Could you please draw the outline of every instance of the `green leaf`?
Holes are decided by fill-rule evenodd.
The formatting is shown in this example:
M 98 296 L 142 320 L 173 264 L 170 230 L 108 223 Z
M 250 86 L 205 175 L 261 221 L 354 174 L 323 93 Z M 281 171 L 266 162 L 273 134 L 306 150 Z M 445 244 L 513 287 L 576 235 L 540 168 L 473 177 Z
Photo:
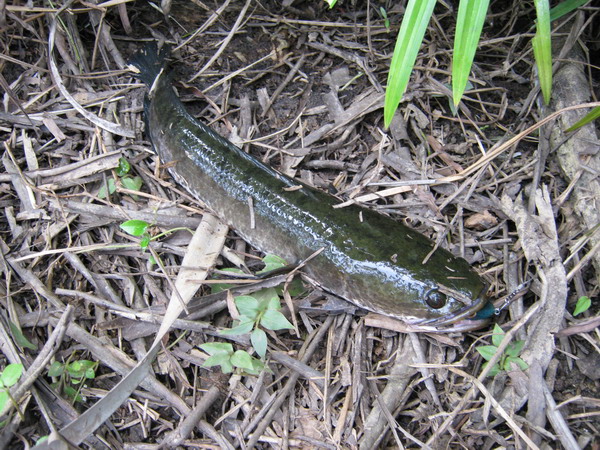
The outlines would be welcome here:
M 564 16 L 579 7 L 584 5 L 591 0 L 567 0 L 561 2 L 554 7 L 550 11 L 550 20 L 551 22 L 560 18 Z
M 298 278 L 294 278 L 288 286 L 288 291 L 291 297 L 296 297 L 302 294 L 305 290 L 305 288 L 300 278 L 296 277 Z
M 219 333 L 223 335 L 241 335 L 249 333 L 253 328 L 255 323 L 254 320 L 249 320 L 241 315 L 240 319 L 244 318 L 245 320 L 241 322 L 236 326 L 230 329 L 219 330 Z
M 599 118 L 600 116 L 600 106 L 594 108 L 581 119 L 579 120 L 573 125 L 566 130 L 567 132 L 571 132 Z
M 230 360 L 231 356 L 230 354 L 226 353 L 218 353 L 216 354 L 208 357 L 202 365 L 204 367 L 222 366 L 224 364 Z
M 337 2 L 337 0 L 325 0 L 325 1 L 329 6 L 330 9 L 334 7 L 334 6 Z
M 11 333 L 15 341 L 19 347 L 24 348 L 28 348 L 32 350 L 37 350 L 37 346 L 32 343 L 27 339 L 19 328 L 11 321 L 9 321 L 9 325 Z
M 100 189 L 98 193 L 98 197 L 102 199 L 107 197 L 108 196 L 106 190 L 106 185 L 108 185 L 108 188 L 109 194 L 113 194 L 116 190 L 116 183 L 115 181 L 112 177 L 107 180 L 106 184 L 103 184 Z
M 264 313 L 261 319 L 260 324 L 265 328 L 276 331 L 282 329 L 293 329 L 293 326 L 286 318 L 282 313 L 276 310 L 272 309 L 267 309 Z
M 142 249 L 147 249 L 150 243 L 151 239 L 149 235 L 146 234 L 141 237 L 139 244 Z
M 83 402 L 83 396 L 79 395 L 77 390 L 70 386 L 66 385 L 64 387 L 64 392 L 68 397 L 76 402 L 80 402 L 79 403 Z
M 485 19 L 489 4 L 489 0 L 461 0 L 459 6 L 453 56 L 452 71 L 452 83 L 453 99 L 454 107 L 458 105 L 467 85 L 469 75 Z
M 74 378 L 81 379 L 85 377 L 87 371 L 95 366 L 95 364 L 93 361 L 83 360 L 78 360 L 70 363 L 65 367 L 70 376 Z
M 550 23 L 549 4 L 548 0 L 534 0 L 537 16 L 536 34 L 532 40 L 534 55 L 538 72 L 538 76 L 545 104 L 549 104 L 551 95 L 552 81 L 552 65 L 551 42 L 551 30 Z
M 488 373 L 487 376 L 495 376 L 501 372 L 499 365 L 496 363 Z M 484 369 L 487 367 L 488 363 L 484 363 L 482 366 L 482 369 Z
M 491 360 L 497 351 L 497 347 L 492 345 L 488 345 L 484 346 L 480 346 L 476 348 L 476 349 L 485 360 L 487 361 Z
M 259 303 L 259 311 L 263 311 L 271 307 L 271 305 L 279 304 L 279 297 L 275 288 L 265 288 L 253 293 L 253 297 L 257 299 Z
M 267 370 L 264 363 L 258 359 L 253 357 L 251 357 L 252 367 L 253 365 L 252 369 L 244 369 L 245 374 L 255 375 L 259 375 L 261 371 L 265 370 L 266 369 Z
M 406 9 L 398 35 L 389 71 L 384 108 L 384 126 L 388 128 L 405 91 L 425 33 L 435 5 L 437 0 L 409 0 Z
M 0 411 L 3 411 L 7 402 L 9 401 L 9 397 L 8 392 L 4 391 L 3 391 L 1 392 L 0 393 Z
M 523 359 L 519 358 L 515 358 L 514 362 L 516 362 L 519 367 L 524 371 L 528 369 L 529 367 L 528 365 Z
M 230 360 L 234 367 L 245 369 L 254 370 L 254 365 L 252 361 L 252 357 L 246 351 L 242 350 L 237 350 L 232 356 Z
M 267 336 L 265 332 L 260 328 L 256 328 L 251 334 L 251 341 L 252 345 L 259 356 L 264 359 L 266 355 L 267 347 Z
M 0 375 L 0 383 L 5 387 L 10 387 L 17 383 L 22 374 L 23 370 L 23 364 L 14 363 L 12 364 L 8 364 L 5 368 Z
M 265 267 L 261 270 L 256 273 L 258 274 L 262 274 L 270 272 L 279 269 L 288 265 L 286 261 L 282 258 L 278 256 L 272 254 L 268 254 L 262 259 L 265 265 Z
M 586 311 L 590 308 L 591 304 L 591 300 L 590 298 L 586 296 L 582 296 L 577 301 L 575 309 L 572 316 L 576 316 Z
M 254 321 L 258 314 L 259 301 L 255 298 L 251 296 L 244 296 L 235 297 L 234 301 L 240 315 L 247 317 Z
M 120 228 L 129 234 L 133 236 L 139 236 L 143 235 L 146 231 L 150 224 L 142 220 L 137 220 L 129 220 L 121 224 Z
M 119 163 L 115 171 L 118 176 L 122 177 L 128 173 L 130 171 L 131 167 L 128 161 L 124 157 L 120 157 L 122 158 L 119 158 Z
M 492 337 L 492 342 L 496 347 L 500 346 L 500 345 L 504 338 L 505 334 L 505 333 L 502 329 L 498 324 L 495 324 L 494 327 Z
M 234 368 L 233 364 L 231 362 L 229 358 L 228 360 L 222 363 L 221 365 L 221 369 L 222 373 L 227 374 L 233 372 Z
M 60 377 L 64 372 L 64 364 L 63 364 L 58 361 L 54 361 L 51 365 L 48 370 L 48 376 L 53 377 Z
M 229 355 L 233 354 L 233 348 L 232 344 L 228 343 L 214 342 L 205 343 L 198 346 L 204 351 L 210 355 L 223 354 L 221 353 L 229 354 Z
M 520 353 L 522 349 L 525 344 L 525 341 L 521 340 L 514 342 L 507 346 L 505 353 L 510 357 L 517 357 Z
M 121 179 L 123 186 L 127 189 L 135 191 L 139 191 L 143 183 L 142 179 L 139 175 L 135 177 L 125 177 Z
M 505 359 L 504 366 L 504 370 L 508 371 L 513 370 L 511 364 L 513 363 L 517 365 L 521 370 L 525 370 L 529 367 L 525 361 L 518 357 L 509 356 Z

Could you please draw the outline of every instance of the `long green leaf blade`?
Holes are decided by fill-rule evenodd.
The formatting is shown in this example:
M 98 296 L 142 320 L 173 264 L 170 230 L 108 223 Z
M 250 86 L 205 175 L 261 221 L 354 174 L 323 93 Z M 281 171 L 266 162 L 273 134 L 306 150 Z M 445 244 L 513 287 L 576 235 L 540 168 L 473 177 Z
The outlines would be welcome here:
M 485 19 L 489 4 L 489 0 L 461 0 L 459 6 L 453 56 L 452 73 L 453 103 L 457 106 L 465 90 L 473 61 Z
M 591 0 L 567 0 L 560 3 L 554 7 L 550 11 L 550 20 L 551 22 L 560 18 L 574 10 L 579 7 L 589 2 Z
M 582 118 L 566 130 L 567 132 L 571 132 L 597 119 L 600 117 L 600 107 L 596 107 L 593 109 Z
M 386 129 L 389 125 L 405 91 L 419 50 L 436 2 L 436 0 L 409 0 L 397 39 L 390 67 L 384 109 L 384 122 Z
M 548 0 L 534 0 L 537 16 L 536 34 L 532 41 L 533 48 L 538 72 L 538 76 L 545 104 L 549 104 L 551 95 L 552 83 L 552 66 L 551 43 L 551 32 L 550 23 L 549 4 Z

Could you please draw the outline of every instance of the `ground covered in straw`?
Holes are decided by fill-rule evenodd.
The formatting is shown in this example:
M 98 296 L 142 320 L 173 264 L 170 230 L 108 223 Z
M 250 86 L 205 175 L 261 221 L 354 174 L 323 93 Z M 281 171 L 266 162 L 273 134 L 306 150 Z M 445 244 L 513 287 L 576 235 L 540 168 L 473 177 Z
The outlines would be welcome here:
M 600 158 L 597 129 L 592 124 L 575 134 L 564 131 L 588 110 L 568 107 L 596 100 L 598 67 L 598 8 L 587 7 L 553 23 L 555 67 L 553 101 L 544 106 L 537 85 L 530 42 L 535 11 L 529 2 L 492 2 L 466 96 L 456 112 L 451 108 L 449 75 L 456 5 L 438 4 L 405 96 L 389 131 L 383 128 L 384 87 L 404 2 L 342 1 L 331 11 L 318 1 L 162 2 L 163 11 L 150 2 L 0 2 L 2 110 L 0 116 L 2 167 L 0 175 L 0 367 L 21 362 L 26 371 L 10 391 L 18 408 L 5 408 L 0 436 L 0 447 L 27 448 L 44 436 L 89 448 L 197 447 L 202 448 L 514 448 L 536 447 L 598 448 L 600 359 L 598 303 L 600 259 Z M 403 222 L 470 262 L 489 284 L 491 299 L 500 300 L 528 282 L 494 320 L 507 332 L 496 358 L 507 369 L 489 377 L 478 348 L 494 343 L 490 326 L 475 332 L 447 334 L 400 332 L 401 324 L 357 311 L 336 314 L 301 307 L 324 296 L 308 281 L 282 298 L 283 311 L 296 328 L 268 333 L 267 370 L 257 375 L 202 367 L 209 355 L 199 347 L 206 342 L 231 342 L 234 349 L 252 351 L 248 336 L 223 336 L 218 331 L 232 326 L 232 298 L 200 280 L 226 276 L 222 269 L 238 266 L 246 280 L 263 267 L 263 255 L 204 211 L 202 203 L 174 181 L 151 150 L 143 118 L 144 88 L 128 69 L 127 59 L 150 39 L 173 45 L 170 65 L 179 95 L 194 115 L 268 165 L 338 196 L 341 202 L 357 202 Z M 152 240 L 146 249 L 119 225 L 130 219 L 147 221 Z M 516 341 L 524 342 L 517 355 L 528 365 L 525 370 L 505 359 Z M 574 318 L 575 303 L 583 296 L 592 299 L 591 308 Z M 237 293 L 248 293 L 259 288 L 233 280 Z M 176 311 L 191 297 L 179 320 L 164 313 L 168 307 Z M 287 279 L 285 274 L 259 282 L 261 288 Z M 158 331 L 166 319 L 174 324 L 169 332 Z

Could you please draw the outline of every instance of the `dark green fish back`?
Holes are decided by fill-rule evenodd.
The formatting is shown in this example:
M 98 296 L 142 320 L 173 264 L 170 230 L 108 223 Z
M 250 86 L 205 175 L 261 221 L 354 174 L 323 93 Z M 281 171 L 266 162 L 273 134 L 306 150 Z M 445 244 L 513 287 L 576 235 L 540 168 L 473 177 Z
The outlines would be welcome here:
M 455 257 L 445 249 L 436 249 L 426 264 L 422 263 L 433 248 L 431 241 L 419 233 L 390 218 L 356 205 L 335 209 L 336 198 L 283 175 L 249 155 L 189 115 L 175 94 L 167 76 L 161 73 L 161 60 L 155 49 L 147 48 L 136 55 L 131 62 L 141 71 L 140 78 L 151 87 L 146 113 L 147 132 L 163 164 L 175 162 L 170 171 L 176 180 L 203 202 L 250 243 L 265 252 L 277 254 L 291 263 L 299 262 L 320 249 L 324 250 L 306 264 L 304 271 L 321 287 L 371 311 L 411 321 L 430 318 L 448 317 L 473 305 L 477 310 L 485 293 L 485 284 L 464 259 Z M 432 298 L 442 299 L 442 303 L 432 305 Z

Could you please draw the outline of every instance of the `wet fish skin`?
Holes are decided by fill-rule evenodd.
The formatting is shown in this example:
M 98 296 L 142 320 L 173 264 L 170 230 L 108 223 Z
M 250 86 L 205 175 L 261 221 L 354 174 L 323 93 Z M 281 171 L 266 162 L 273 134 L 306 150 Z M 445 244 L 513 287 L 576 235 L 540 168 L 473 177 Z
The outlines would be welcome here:
M 439 247 L 431 254 L 426 264 L 422 263 L 433 249 L 433 243 L 423 235 L 386 216 L 356 205 L 335 209 L 336 198 L 276 171 L 240 149 L 189 114 L 175 93 L 169 76 L 164 69 L 165 50 L 160 54 L 153 44 L 135 54 L 130 63 L 139 71 L 138 75 L 150 88 L 145 104 L 146 131 L 157 153 L 176 181 L 199 199 L 251 244 L 262 251 L 275 254 L 292 263 L 300 262 L 321 248 L 321 253 L 307 263 L 303 270 L 321 287 L 365 309 L 416 324 L 427 322 L 432 327 L 446 326 L 478 311 L 486 302 L 486 284 L 466 261 Z

